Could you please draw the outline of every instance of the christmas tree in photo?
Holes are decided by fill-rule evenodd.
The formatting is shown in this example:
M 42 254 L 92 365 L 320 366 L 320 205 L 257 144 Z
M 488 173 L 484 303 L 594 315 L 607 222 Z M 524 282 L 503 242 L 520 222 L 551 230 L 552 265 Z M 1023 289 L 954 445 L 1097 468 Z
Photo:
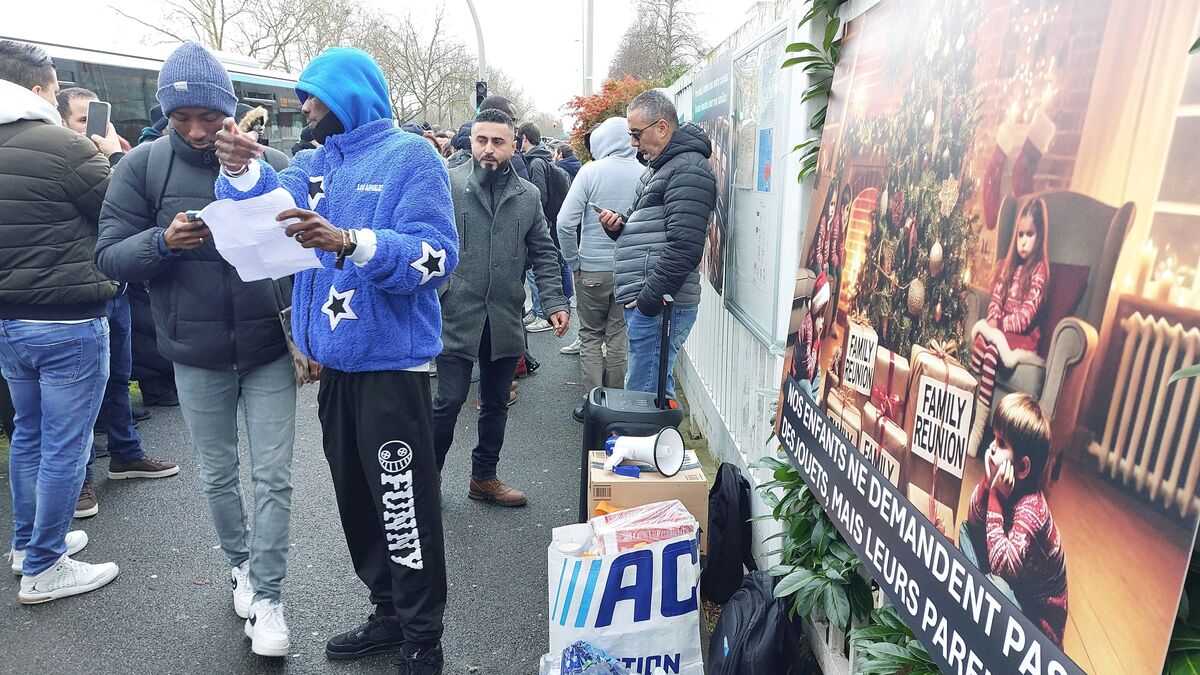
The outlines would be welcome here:
M 970 38 L 979 19 L 978 3 L 938 3 L 943 12 L 927 18 L 924 49 L 918 50 L 906 72 L 912 74 L 895 111 L 868 119 L 852 118 L 846 131 L 847 149 L 840 155 L 883 158 L 885 181 L 871 216 L 872 227 L 863 261 L 858 271 L 852 309 L 878 331 L 880 346 L 902 355 L 910 354 L 912 346 L 963 342 L 969 287 L 968 266 L 978 238 L 978 215 L 967 213 L 966 206 L 977 186 L 965 173 L 970 164 L 978 119 L 979 93 L 972 81 L 976 60 Z M 959 343 L 955 356 L 965 361 L 970 345 Z

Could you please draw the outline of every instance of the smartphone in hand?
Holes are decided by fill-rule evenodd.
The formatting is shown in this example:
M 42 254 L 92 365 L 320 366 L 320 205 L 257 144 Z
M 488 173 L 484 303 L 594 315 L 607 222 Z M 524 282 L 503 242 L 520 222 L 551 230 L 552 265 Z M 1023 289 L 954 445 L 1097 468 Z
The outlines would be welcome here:
M 594 210 L 598 214 L 602 213 L 605 209 L 596 204 L 592 202 L 588 202 L 588 206 Z
M 106 136 L 110 120 L 111 105 L 107 102 L 97 100 L 93 100 L 88 103 L 88 114 L 86 128 L 86 137 L 90 139 L 93 135 Z

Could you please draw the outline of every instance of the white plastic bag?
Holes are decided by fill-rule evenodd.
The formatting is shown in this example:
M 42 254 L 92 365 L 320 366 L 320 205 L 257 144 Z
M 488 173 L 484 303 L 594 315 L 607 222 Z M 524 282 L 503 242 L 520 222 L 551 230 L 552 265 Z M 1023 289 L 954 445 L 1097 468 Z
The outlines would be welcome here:
M 595 552 L 601 554 L 612 554 L 634 549 L 653 542 L 684 536 L 696 537 L 697 521 L 679 500 L 667 500 L 620 510 L 593 518 L 589 521 L 591 525 Z
M 579 555 L 580 551 L 593 550 L 591 524 L 581 524 L 555 528 L 548 554 L 550 654 L 557 654 L 577 640 L 586 640 L 619 660 L 632 673 L 650 675 L 659 667 L 669 675 L 704 675 L 699 632 L 699 556 L 694 519 L 690 534 L 650 543 L 635 549 L 604 555 Z

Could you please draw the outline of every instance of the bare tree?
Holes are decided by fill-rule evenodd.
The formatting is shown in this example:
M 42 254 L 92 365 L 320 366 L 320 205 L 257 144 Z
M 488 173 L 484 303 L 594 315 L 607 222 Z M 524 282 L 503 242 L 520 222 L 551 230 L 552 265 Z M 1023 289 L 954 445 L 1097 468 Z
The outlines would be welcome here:
M 228 33 L 240 23 L 247 23 L 253 18 L 249 6 L 243 3 L 227 3 L 223 0 L 165 0 L 159 21 L 149 21 L 129 14 L 114 6 L 109 7 L 117 14 L 150 29 L 166 42 L 182 42 L 193 40 L 217 50 L 226 50 Z
M 478 61 L 464 43 L 448 35 L 442 6 L 419 18 L 410 13 L 400 16 L 367 8 L 354 0 L 327 0 L 305 6 L 302 13 L 288 3 L 254 5 L 226 0 L 164 0 L 161 15 L 154 20 L 133 16 L 113 8 L 119 15 L 150 29 L 163 43 L 194 40 L 217 50 L 243 54 L 259 61 L 264 68 L 297 72 L 322 51 L 331 46 L 355 46 L 371 54 L 382 70 L 389 85 L 389 100 L 397 122 L 426 121 L 451 128 L 474 115 L 473 100 Z M 489 92 L 509 97 L 520 116 L 535 109 L 526 93 L 503 70 L 488 68 Z
M 452 123 L 452 113 L 461 111 L 466 105 L 466 97 L 455 94 L 472 83 L 473 64 L 465 45 L 445 35 L 444 12 L 440 6 L 432 15 L 432 28 L 428 31 L 417 25 L 410 13 L 392 24 L 392 46 L 382 57 L 395 77 L 389 79 L 394 97 L 404 101 L 404 113 L 397 116 L 401 122 L 416 120 L 448 125 Z
M 659 80 L 680 72 L 695 63 L 708 49 L 697 28 L 694 13 L 687 8 L 691 0 L 639 0 L 636 11 L 637 17 L 624 34 L 611 62 L 608 77 L 617 79 L 630 75 L 638 79 Z
M 560 138 L 564 135 L 561 117 L 555 114 L 546 112 L 539 111 L 525 116 L 524 121 L 532 122 L 536 124 L 542 136 L 554 138 Z
M 524 89 L 517 84 L 508 73 L 494 66 L 489 66 L 487 70 L 488 94 L 506 97 L 513 105 L 514 111 L 519 119 L 523 119 L 529 114 L 535 111 L 536 107 Z

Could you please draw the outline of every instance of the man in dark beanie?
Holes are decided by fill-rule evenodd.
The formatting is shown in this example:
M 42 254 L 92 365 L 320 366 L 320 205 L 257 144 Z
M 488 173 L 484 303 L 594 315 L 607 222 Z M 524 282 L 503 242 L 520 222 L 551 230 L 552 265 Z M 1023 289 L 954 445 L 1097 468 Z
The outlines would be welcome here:
M 358 49 L 328 48 L 306 66 L 295 88 L 320 149 L 298 154 L 289 168 L 279 173 L 261 160 L 263 150 L 229 120 L 218 136 L 218 154 L 224 167 L 217 189 L 219 195 L 244 200 L 283 187 L 298 207 L 281 212 L 276 219 L 289 223 L 285 233 L 316 252 L 322 267 L 296 273 L 293 328 L 299 350 L 322 365 L 318 398 L 324 450 L 332 478 L 342 525 L 355 571 L 369 590 L 374 610 L 366 622 L 331 638 L 325 646 L 328 659 L 345 660 L 400 649 L 400 675 L 442 675 L 444 659 L 441 646 L 447 586 L 429 366 L 442 349 L 438 288 L 454 273 L 459 253 L 448 175 L 440 156 L 417 134 L 396 129 L 384 74 L 369 55 Z
M 179 403 L 197 454 L 201 480 L 222 550 L 230 561 L 234 611 L 247 620 L 246 629 L 254 654 L 285 657 L 290 645 L 280 597 L 286 566 L 292 485 L 291 468 L 296 399 L 295 375 L 278 313 L 289 304 L 290 280 L 244 282 L 217 251 L 204 222 L 190 221 L 184 212 L 201 209 L 214 200 L 214 183 L 220 169 L 214 150 L 216 134 L 225 119 L 235 114 L 237 100 L 228 74 L 218 59 L 198 43 L 185 43 L 167 58 L 158 77 L 157 99 L 169 123 L 165 137 L 137 146 L 117 165 L 101 211 L 96 262 L 107 275 L 122 282 L 148 282 L 160 353 L 174 363 Z M 251 537 L 239 479 L 238 408 L 244 409 L 252 471 L 254 529 Z M 280 168 L 287 167 L 287 157 L 274 149 L 262 148 L 265 159 Z

